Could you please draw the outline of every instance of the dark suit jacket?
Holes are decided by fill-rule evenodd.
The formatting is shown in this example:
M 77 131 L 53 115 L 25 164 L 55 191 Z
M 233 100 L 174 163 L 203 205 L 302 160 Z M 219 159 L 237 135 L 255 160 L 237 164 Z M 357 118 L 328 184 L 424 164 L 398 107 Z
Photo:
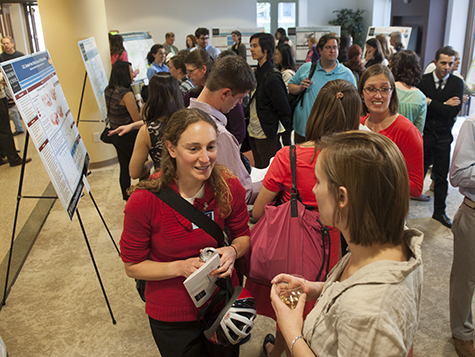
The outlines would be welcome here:
M 455 119 L 461 108 L 462 104 L 457 106 L 444 105 L 447 100 L 455 96 L 459 97 L 462 103 L 463 91 L 463 81 L 456 76 L 450 75 L 443 90 L 439 94 L 437 91 L 433 73 L 424 74 L 418 87 L 427 97 L 433 99 L 427 110 L 426 121 L 424 130 L 442 133 L 446 132 L 450 132 L 454 124 Z

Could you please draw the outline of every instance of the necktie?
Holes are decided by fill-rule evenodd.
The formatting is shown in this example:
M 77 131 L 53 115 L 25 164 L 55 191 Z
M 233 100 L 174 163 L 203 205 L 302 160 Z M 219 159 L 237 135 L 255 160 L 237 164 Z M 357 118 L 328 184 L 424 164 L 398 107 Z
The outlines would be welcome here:
M 439 79 L 438 85 L 439 83 L 437 90 L 437 91 L 439 94 L 442 90 L 443 79 L 441 79 L 440 81 Z

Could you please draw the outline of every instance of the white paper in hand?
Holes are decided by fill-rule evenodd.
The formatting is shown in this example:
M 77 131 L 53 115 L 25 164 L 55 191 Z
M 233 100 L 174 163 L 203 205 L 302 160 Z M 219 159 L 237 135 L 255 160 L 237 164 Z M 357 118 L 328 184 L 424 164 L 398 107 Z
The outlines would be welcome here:
M 201 267 L 187 278 L 183 283 L 190 296 L 194 303 L 197 308 L 202 306 L 209 298 L 213 293 L 217 287 L 215 283 L 217 279 L 215 276 L 209 276 L 210 272 L 218 268 L 221 264 L 219 254 L 217 254 L 208 261 Z

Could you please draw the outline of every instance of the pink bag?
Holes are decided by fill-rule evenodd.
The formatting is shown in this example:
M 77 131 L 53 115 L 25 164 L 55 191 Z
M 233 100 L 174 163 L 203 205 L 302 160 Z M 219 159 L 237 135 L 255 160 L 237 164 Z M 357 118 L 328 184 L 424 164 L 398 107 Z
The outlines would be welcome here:
M 270 281 L 279 273 L 300 274 L 310 281 L 324 281 L 328 272 L 330 260 L 330 237 L 328 227 L 322 225 L 319 219 L 319 213 L 315 210 L 306 208 L 299 200 L 299 195 L 296 186 L 296 169 L 295 146 L 290 146 L 290 159 L 292 170 L 292 179 L 291 200 L 282 204 L 270 203 L 265 207 L 265 214 L 254 226 L 251 230 L 250 247 L 240 266 L 241 271 L 250 279 L 261 284 L 270 285 Z

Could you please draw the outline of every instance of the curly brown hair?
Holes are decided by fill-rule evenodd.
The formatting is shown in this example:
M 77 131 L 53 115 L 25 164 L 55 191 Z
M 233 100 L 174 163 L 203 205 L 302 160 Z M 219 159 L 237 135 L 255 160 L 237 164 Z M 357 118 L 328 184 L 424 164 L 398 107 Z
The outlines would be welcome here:
M 211 125 L 218 135 L 218 129 L 214 120 L 206 113 L 198 109 L 181 109 L 172 115 L 163 134 L 163 141 L 167 142 L 176 147 L 183 133 L 190 125 L 202 121 Z M 228 217 L 232 210 L 231 203 L 233 198 L 227 181 L 231 178 L 236 177 L 224 166 L 219 164 L 215 164 L 208 181 L 214 192 L 214 199 L 217 201 L 218 213 L 224 218 Z M 161 173 L 158 178 L 142 181 L 136 185 L 131 187 L 128 192 L 130 194 L 137 189 L 147 189 L 154 192 L 158 192 L 163 187 L 169 187 L 175 180 L 179 180 L 177 173 L 176 160 L 170 156 L 168 149 L 164 146 L 161 157 L 161 165 L 160 169 Z
M 396 53 L 392 56 L 389 64 L 389 68 L 390 68 L 396 82 L 397 81 L 402 82 L 408 86 L 416 86 L 420 83 L 422 76 L 422 71 L 419 58 L 417 54 L 410 50 L 403 50 Z

